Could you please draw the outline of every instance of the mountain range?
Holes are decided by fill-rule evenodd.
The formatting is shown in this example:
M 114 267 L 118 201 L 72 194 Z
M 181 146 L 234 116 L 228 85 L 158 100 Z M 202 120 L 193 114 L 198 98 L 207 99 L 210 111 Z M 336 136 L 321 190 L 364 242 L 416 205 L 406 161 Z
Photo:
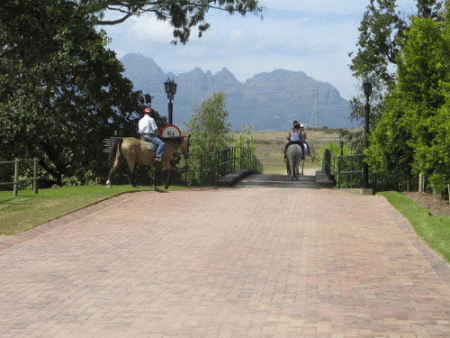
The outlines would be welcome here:
M 349 102 L 340 97 L 338 90 L 330 84 L 318 81 L 308 76 L 303 72 L 297 72 L 279 69 L 268 73 L 260 73 L 243 83 L 239 82 L 233 74 L 225 67 L 214 75 L 209 71 L 205 72 L 198 67 L 187 73 L 176 75 L 170 72 L 166 73 L 159 67 L 153 59 L 139 54 L 127 54 L 120 60 L 125 67 L 124 76 L 133 82 L 134 88 L 152 96 L 152 107 L 162 115 L 167 116 L 168 99 L 164 89 L 164 83 L 169 78 L 174 80 L 177 84 L 177 92 L 173 101 L 173 124 L 183 127 L 204 99 L 215 92 L 225 92 L 226 104 L 225 108 L 229 115 L 227 122 L 231 124 L 233 130 L 240 130 L 243 124 L 250 126 L 255 130 L 284 130 L 290 128 L 293 120 L 297 120 L 307 126 L 312 127 L 346 128 L 356 126 L 349 121 L 350 111 Z

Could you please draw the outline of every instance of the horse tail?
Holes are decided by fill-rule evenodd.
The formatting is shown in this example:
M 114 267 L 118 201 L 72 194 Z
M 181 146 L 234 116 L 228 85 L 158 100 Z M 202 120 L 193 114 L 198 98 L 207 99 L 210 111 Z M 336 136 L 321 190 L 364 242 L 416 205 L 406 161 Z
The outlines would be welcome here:
M 118 138 L 117 140 L 116 138 L 112 144 L 108 159 L 108 168 L 110 168 L 113 166 L 118 150 L 120 153 L 120 147 L 119 147 L 123 140 L 123 138 Z

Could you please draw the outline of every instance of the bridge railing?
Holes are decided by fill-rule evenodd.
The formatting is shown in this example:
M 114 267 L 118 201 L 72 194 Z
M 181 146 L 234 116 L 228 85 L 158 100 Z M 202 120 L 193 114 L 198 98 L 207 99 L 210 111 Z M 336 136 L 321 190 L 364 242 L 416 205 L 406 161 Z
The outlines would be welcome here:
M 262 173 L 263 167 L 261 163 L 251 150 L 244 147 L 226 147 L 209 154 L 201 154 L 189 153 L 189 159 L 184 162 L 184 166 L 177 168 L 173 169 L 185 175 L 185 181 L 191 184 L 208 185 L 213 184 L 218 179 L 237 170 L 251 170 L 257 173 Z
M 336 182 L 337 188 L 363 188 L 363 170 L 365 154 L 354 154 L 354 155 L 338 156 L 332 156 L 331 175 L 334 175 Z

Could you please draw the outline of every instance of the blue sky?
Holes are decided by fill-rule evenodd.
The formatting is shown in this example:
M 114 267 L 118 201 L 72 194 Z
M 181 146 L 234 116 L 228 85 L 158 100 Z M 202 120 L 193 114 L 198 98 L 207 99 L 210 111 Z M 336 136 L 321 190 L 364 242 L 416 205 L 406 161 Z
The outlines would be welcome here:
M 124 23 L 113 26 L 101 26 L 113 41 L 108 47 L 116 52 L 119 58 L 129 53 L 139 53 L 152 58 L 165 72 L 184 73 L 199 67 L 204 71 L 210 70 L 214 74 L 225 67 L 231 71 L 239 81 L 244 82 L 258 73 L 282 69 L 304 72 L 317 80 L 330 83 L 337 88 L 343 98 L 350 99 L 357 94 L 358 81 L 351 76 L 349 52 L 355 52 L 359 33 L 358 28 L 369 1 L 361 0 L 261 0 L 261 4 L 266 7 L 263 20 L 251 14 L 244 17 L 236 14 L 232 16 L 220 11 L 212 10 L 207 14 L 206 21 L 212 25 L 202 38 L 198 38 L 196 30 L 192 32 L 190 41 L 185 45 L 172 46 L 172 28 L 168 23 L 156 20 L 155 16 L 151 14 L 129 19 Z M 413 14 L 415 10 L 414 0 L 398 0 L 397 5 L 407 14 Z

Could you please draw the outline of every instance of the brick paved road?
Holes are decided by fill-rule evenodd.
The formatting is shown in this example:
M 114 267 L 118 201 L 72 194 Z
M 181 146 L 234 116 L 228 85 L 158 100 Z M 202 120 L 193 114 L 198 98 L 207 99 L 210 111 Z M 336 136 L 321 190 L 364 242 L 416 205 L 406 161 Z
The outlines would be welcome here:
M 124 195 L 39 227 L 28 233 L 9 238 L 0 252 L 0 337 L 240 337 L 450 337 L 450 267 L 422 244 L 403 218 L 380 196 L 364 196 L 331 190 L 291 189 L 261 187 L 248 189 L 195 190 L 165 193 L 147 192 Z

